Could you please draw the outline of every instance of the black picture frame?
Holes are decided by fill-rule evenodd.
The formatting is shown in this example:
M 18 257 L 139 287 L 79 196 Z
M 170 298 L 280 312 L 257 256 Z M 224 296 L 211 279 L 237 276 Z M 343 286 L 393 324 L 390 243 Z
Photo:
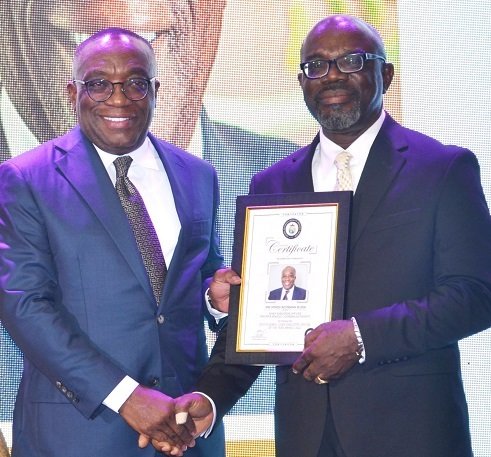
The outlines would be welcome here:
M 285 212 L 285 219 L 292 210 L 296 214 L 308 213 L 313 208 L 327 209 L 336 215 L 334 223 L 335 227 L 330 239 L 333 241 L 330 270 L 332 275 L 331 294 L 327 299 L 330 303 L 330 320 L 344 319 L 344 306 L 349 237 L 350 217 L 353 193 L 349 191 L 337 191 L 335 192 L 309 192 L 303 193 L 250 195 L 237 197 L 236 206 L 232 268 L 242 276 L 242 285 L 231 287 L 229 314 L 227 329 L 226 363 L 254 365 L 291 365 L 301 353 L 301 348 L 293 351 L 282 349 L 277 351 L 271 348 L 263 349 L 245 349 L 240 341 L 241 328 L 246 328 L 246 322 L 254 322 L 261 319 L 260 315 L 255 316 L 250 310 L 251 306 L 244 297 L 254 278 L 252 272 L 245 273 L 244 267 L 247 262 L 246 254 L 254 237 L 254 229 L 250 229 L 251 218 L 255 211 L 266 209 L 266 217 L 270 209 L 273 213 L 278 209 L 280 216 Z M 282 227 L 285 237 L 291 238 L 284 230 L 291 230 L 294 238 L 301 227 L 301 219 L 289 218 Z M 322 244 L 325 240 L 313 240 L 312 245 Z M 295 343 L 303 345 L 303 341 Z M 325 232 L 329 232 L 328 226 Z M 321 256 L 317 263 L 322 260 Z M 287 222 L 291 225 L 289 229 Z

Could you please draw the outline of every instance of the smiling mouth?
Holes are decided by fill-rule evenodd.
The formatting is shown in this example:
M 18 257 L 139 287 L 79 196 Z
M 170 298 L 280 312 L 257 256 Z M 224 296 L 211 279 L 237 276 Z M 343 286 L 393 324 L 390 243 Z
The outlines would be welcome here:
M 329 103 L 330 104 L 337 104 L 349 102 L 352 99 L 353 95 L 351 92 L 343 90 L 326 90 L 321 93 L 318 98 L 320 101 Z
M 104 119 L 113 122 L 121 122 L 128 121 L 131 119 L 128 117 L 113 117 L 103 116 Z

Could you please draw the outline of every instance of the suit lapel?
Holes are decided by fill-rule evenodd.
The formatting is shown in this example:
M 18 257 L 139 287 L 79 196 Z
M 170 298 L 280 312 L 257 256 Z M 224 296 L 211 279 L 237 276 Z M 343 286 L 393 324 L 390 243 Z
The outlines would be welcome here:
M 401 131 L 397 132 L 400 128 L 396 122 L 387 115 L 383 125 L 373 144 L 359 182 L 353 201 L 352 217 L 351 240 L 351 248 L 353 248 L 364 229 L 369 219 L 386 193 L 390 185 L 406 162 L 406 158 L 400 153 L 407 148 L 407 144 Z
M 182 273 L 179 266 L 182 262 L 183 257 L 187 247 L 187 242 L 191 237 L 190 231 L 192 226 L 191 222 L 190 203 L 194 201 L 192 184 L 186 176 L 184 164 L 180 157 L 173 152 L 171 148 L 166 148 L 165 144 L 159 141 L 151 134 L 148 134 L 163 164 L 171 186 L 174 201 L 181 226 L 180 232 L 172 259 L 171 263 L 167 265 L 168 271 L 161 299 L 160 306 L 167 301 L 168 295 L 172 290 L 170 285 L 178 283 L 178 275 Z
M 113 185 L 94 147 L 82 134 L 77 126 L 70 134 L 63 136 L 57 144 L 58 149 L 63 153 L 56 162 L 56 166 L 84 200 L 107 231 L 113 240 L 144 289 L 151 299 L 154 300 L 149 280 L 132 231 Z
M 282 182 L 284 185 L 284 193 L 303 192 L 314 192 L 312 173 L 312 162 L 315 151 L 319 142 L 319 135 L 318 133 L 310 145 L 302 148 L 288 157 L 291 161 L 289 165 L 283 169 L 283 177 Z

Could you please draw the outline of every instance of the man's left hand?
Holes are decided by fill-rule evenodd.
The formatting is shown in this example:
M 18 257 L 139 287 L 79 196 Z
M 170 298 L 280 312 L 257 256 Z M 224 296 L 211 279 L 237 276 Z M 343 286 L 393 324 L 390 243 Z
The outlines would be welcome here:
M 295 361 L 292 368 L 295 373 L 303 373 L 303 377 L 308 381 L 317 380 L 329 381 L 331 379 L 336 379 L 340 377 L 355 365 L 359 359 L 359 354 L 357 356 L 358 344 L 353 325 L 352 320 L 339 320 L 321 324 L 307 334 L 305 338 L 304 350 L 300 357 Z
M 213 308 L 221 312 L 228 313 L 229 311 L 230 285 L 240 285 L 241 280 L 238 274 L 230 268 L 217 270 L 215 273 L 209 287 L 209 294 Z

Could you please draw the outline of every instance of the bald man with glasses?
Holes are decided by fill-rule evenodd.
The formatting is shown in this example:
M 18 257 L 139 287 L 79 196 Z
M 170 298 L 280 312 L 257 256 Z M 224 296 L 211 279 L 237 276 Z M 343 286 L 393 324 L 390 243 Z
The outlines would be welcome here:
M 138 435 L 167 440 L 174 446 L 190 445 L 188 456 L 213 457 L 226 455 L 222 424 L 210 439 L 194 439 L 174 418 L 174 398 L 193 388 L 208 358 L 203 321 L 207 320 L 211 330 L 218 330 L 224 316 L 206 304 L 204 293 L 209 279 L 222 264 L 215 227 L 218 202 L 218 181 L 212 165 L 149 133 L 160 83 L 156 76 L 156 61 L 153 48 L 144 38 L 126 29 L 110 28 L 98 32 L 80 44 L 74 55 L 72 80 L 67 85 L 68 98 L 77 115 L 78 125 L 68 132 L 0 165 L 0 269 L 2 273 L 0 319 L 24 355 L 24 369 L 14 412 L 13 425 L 13 448 L 15 457 L 156 456 L 153 447 L 139 448 Z

